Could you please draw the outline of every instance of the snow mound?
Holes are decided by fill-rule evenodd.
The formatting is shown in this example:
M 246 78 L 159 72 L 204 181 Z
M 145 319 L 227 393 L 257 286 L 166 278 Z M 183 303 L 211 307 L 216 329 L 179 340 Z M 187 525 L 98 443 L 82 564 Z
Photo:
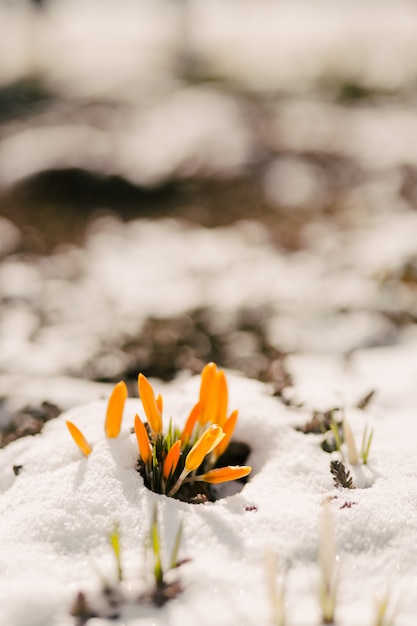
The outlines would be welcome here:
M 375 593 L 388 587 L 401 595 L 397 610 L 404 625 L 413 623 L 416 603 L 411 592 L 417 576 L 414 536 L 417 530 L 415 477 L 417 464 L 412 449 L 416 427 L 412 414 L 391 407 L 378 401 L 365 412 L 354 408 L 351 398 L 363 391 L 363 382 L 335 367 L 332 375 L 319 379 L 318 372 L 326 373 L 322 357 L 311 357 L 307 368 L 300 359 L 293 362 L 300 384 L 298 391 L 304 408 L 286 407 L 271 396 L 268 386 L 229 373 L 230 404 L 240 412 L 235 438 L 251 445 L 252 476 L 241 492 L 208 504 L 193 505 L 147 491 L 136 469 L 137 445 L 131 430 L 135 412 L 143 413 L 139 399 L 129 399 L 125 406 L 122 432 L 116 440 L 104 438 L 105 400 L 71 409 L 46 425 L 41 435 L 16 441 L 0 451 L 0 532 L 4 542 L 0 557 L 0 622 L 12 626 L 47 623 L 62 626 L 74 624 L 70 609 L 79 590 L 93 598 L 100 588 L 100 574 L 115 584 L 116 568 L 108 537 L 115 523 L 119 525 L 125 592 L 135 599 L 150 582 L 151 563 L 142 550 L 148 535 L 153 508 L 157 504 L 164 555 L 168 558 L 180 520 L 185 528 L 180 556 L 191 559 L 177 571 L 185 592 L 161 608 L 135 602 L 122 609 L 121 623 L 131 626 L 140 624 L 201 625 L 220 623 L 233 625 L 269 623 L 272 609 L 267 594 L 265 552 L 276 552 L 281 563 L 288 563 L 286 605 L 289 623 L 304 626 L 317 623 L 319 616 L 317 600 L 319 523 L 323 502 L 328 500 L 334 524 L 340 570 L 340 591 L 336 609 L 339 624 L 371 624 Z M 367 422 L 376 431 L 369 465 L 352 472 L 355 480 L 362 471 L 370 478 L 368 489 L 335 489 L 329 469 L 330 456 L 320 448 L 320 436 L 302 434 L 293 427 L 310 419 L 312 407 L 319 407 L 320 397 L 312 393 L 311 371 L 322 390 L 322 401 L 349 379 L 351 396 L 345 398 L 345 411 L 358 441 Z M 196 398 L 199 380 L 193 376 L 155 387 L 165 395 L 165 414 L 181 427 Z M 90 456 L 84 459 L 67 432 L 65 420 L 76 422 L 94 448 Z M 90 620 L 96 626 L 109 623 L 103 617 Z M 359 366 L 366 370 L 366 352 Z

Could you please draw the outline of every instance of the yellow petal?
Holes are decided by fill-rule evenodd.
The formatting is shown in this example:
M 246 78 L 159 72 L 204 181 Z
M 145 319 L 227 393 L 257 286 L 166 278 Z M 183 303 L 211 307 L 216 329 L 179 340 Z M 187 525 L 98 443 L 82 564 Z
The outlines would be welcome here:
M 187 419 L 183 430 L 180 436 L 181 441 L 184 442 L 190 439 L 191 437 L 196 423 L 199 418 L 201 411 L 201 405 L 198 401 L 191 411 Z
M 161 394 L 158 394 L 156 397 L 155 401 L 161 415 L 162 417 L 163 409 L 163 398 Z
M 225 482 L 238 479 L 248 475 L 252 469 L 250 466 L 226 466 L 228 467 L 214 469 L 202 475 L 194 477 L 198 480 L 200 480 L 214 484 Z
M 105 425 L 105 432 L 107 437 L 112 438 L 118 437 L 120 430 L 124 406 L 127 396 L 127 388 L 124 381 L 121 381 L 116 384 L 109 399 L 107 409 Z
M 203 433 L 188 453 L 185 463 L 185 469 L 190 472 L 198 468 L 201 464 L 205 456 L 211 452 L 220 442 L 224 436 L 223 430 L 220 426 L 213 424 Z
M 223 429 L 225 436 L 219 444 L 214 451 L 216 457 L 220 457 L 224 453 L 227 448 L 229 444 L 235 428 L 238 417 L 238 410 L 234 410 L 224 424 Z
M 171 473 L 175 471 L 178 463 L 181 451 L 181 440 L 177 440 L 172 446 L 169 451 L 164 461 L 163 468 L 163 475 L 166 480 Z
M 217 412 L 215 422 L 216 423 L 223 427 L 223 426 L 226 421 L 227 414 L 228 396 L 228 391 L 226 378 L 223 370 L 219 370 L 217 373 Z
M 143 374 L 139 374 L 138 381 L 139 395 L 150 427 L 155 436 L 162 432 L 162 417 L 156 401 L 153 389 L 147 378 Z
M 75 424 L 69 421 L 66 421 L 66 424 L 70 433 L 83 455 L 88 456 L 92 452 L 92 447 L 90 446 L 82 433 Z
M 206 424 L 208 422 L 214 422 L 216 417 L 217 409 L 217 398 L 218 394 L 217 375 L 217 366 L 213 363 L 208 363 L 203 369 L 201 375 L 200 396 L 199 400 L 201 404 L 201 412 L 199 420 L 202 425 Z
M 152 455 L 152 449 L 146 429 L 143 423 L 136 413 L 134 421 L 134 427 L 139 449 L 140 455 L 142 460 L 146 464 Z

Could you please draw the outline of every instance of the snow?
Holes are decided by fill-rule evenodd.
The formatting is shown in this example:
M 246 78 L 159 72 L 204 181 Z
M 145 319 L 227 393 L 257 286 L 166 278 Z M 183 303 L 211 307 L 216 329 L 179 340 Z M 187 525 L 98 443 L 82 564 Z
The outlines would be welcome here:
M 408 85 L 415 80 L 416 69 L 413 60 L 416 50 L 414 24 L 416 11 L 414 3 L 409 0 L 386 1 L 381 3 L 368 2 L 334 3 L 329 0 L 286 2 L 275 3 L 268 0 L 241 3 L 234 0 L 192 0 L 184 8 L 163 0 L 145 1 L 120 0 L 117 4 L 95 0 L 82 1 L 82 17 L 74 0 L 53 0 L 41 13 L 22 0 L 4 4 L 0 7 L 2 67 L 0 73 L 0 84 L 17 80 L 37 71 L 52 88 L 81 97 L 132 100 L 142 96 L 144 88 L 163 91 L 178 78 L 174 76 L 180 54 L 190 51 L 210 74 L 256 90 L 307 90 L 321 80 L 338 77 L 371 87 L 390 90 Z
M 228 371 L 230 406 L 240 411 L 235 438 L 251 445 L 252 476 L 241 492 L 209 504 L 193 505 L 148 492 L 135 468 L 138 447 L 130 431 L 136 411 L 143 415 L 139 399 L 129 399 L 125 407 L 122 431 L 117 440 L 106 439 L 103 431 L 106 400 L 75 407 L 47 424 L 40 435 L 15 441 L 0 452 L 1 500 L 0 532 L 4 542 L 0 559 L 1 592 L 0 621 L 11 626 L 47 623 L 62 626 L 75 623 L 69 612 L 78 590 L 94 601 L 101 585 L 98 573 L 115 582 L 115 565 L 107 538 L 116 521 L 120 527 L 125 594 L 133 599 L 149 583 L 150 562 L 143 552 L 153 507 L 157 503 L 166 559 L 181 519 L 185 528 L 180 556 L 191 559 L 177 571 L 185 591 L 163 608 L 128 603 L 118 623 L 133 624 L 211 625 L 220 622 L 228 625 L 270 623 L 272 608 L 267 595 L 265 552 L 274 552 L 288 568 L 285 601 L 288 623 L 302 626 L 318 623 L 317 583 L 319 573 L 317 563 L 320 513 L 327 498 L 335 528 L 340 580 L 336 611 L 339 624 L 371 624 L 376 593 L 387 588 L 394 598 L 400 596 L 395 611 L 400 624 L 413 624 L 416 607 L 412 592 L 417 574 L 414 536 L 417 530 L 415 477 L 416 473 L 415 444 L 417 427 L 412 407 L 416 400 L 410 376 L 417 364 L 409 351 L 409 368 L 402 386 L 387 371 L 387 361 L 366 350 L 347 368 L 311 354 L 292 358 L 291 366 L 296 380 L 295 392 L 302 408 L 287 407 L 271 396 L 267 386 Z M 358 488 L 351 490 L 334 488 L 329 468 L 329 455 L 320 448 L 320 436 L 298 433 L 293 426 L 306 422 L 313 408 L 329 408 L 334 398 L 343 406 L 358 445 L 366 423 L 376 431 L 368 465 L 351 469 Z M 199 377 L 181 378 L 169 384 L 153 384 L 165 397 L 165 423 L 170 416 L 181 426 L 197 396 Z M 94 448 L 92 454 L 84 459 L 66 430 L 65 420 L 76 422 Z M 377 386 L 376 398 L 365 412 L 354 408 L 354 402 L 367 391 L 370 381 Z M 403 356 L 401 347 L 391 350 L 390 372 L 402 370 Z M 90 623 L 98 626 L 109 622 L 98 617 Z M 12 465 L 24 466 L 16 477 Z

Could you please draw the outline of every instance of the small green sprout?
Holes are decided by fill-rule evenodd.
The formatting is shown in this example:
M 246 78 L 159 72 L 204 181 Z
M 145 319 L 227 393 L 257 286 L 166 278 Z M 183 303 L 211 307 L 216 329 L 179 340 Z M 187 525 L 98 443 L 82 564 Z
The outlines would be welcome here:
M 349 424 L 345 418 L 343 421 L 343 426 L 344 440 L 347 447 L 348 457 L 349 463 L 356 466 L 361 458 L 363 465 L 367 464 L 368 459 L 373 436 L 373 430 L 372 428 L 368 435 L 368 426 L 366 426 L 363 435 L 361 444 L 360 453 L 358 454 L 353 434 Z
M 117 577 L 120 584 L 123 579 L 123 574 L 121 562 L 120 545 L 120 537 L 119 528 L 118 524 L 115 524 L 109 536 L 109 542 L 112 548 L 115 557 L 117 568 Z
M 343 442 L 343 438 L 341 437 L 339 427 L 339 423 L 332 416 L 332 420 L 330 424 L 330 429 L 334 437 L 335 443 L 335 450 L 337 451 L 341 451 L 341 447 Z
M 340 413 L 340 409 L 336 408 L 329 411 L 324 414 L 327 416 L 326 421 L 322 421 L 320 424 L 321 431 L 324 436 L 321 446 L 324 451 L 329 453 L 336 452 L 341 452 L 342 444 L 344 443 L 343 422 L 342 420 L 338 419 L 338 414 Z
M 182 590 L 181 586 L 178 581 L 170 582 L 166 581 L 166 574 L 170 571 L 180 566 L 185 561 L 179 561 L 178 558 L 182 535 L 182 524 L 179 525 L 174 542 L 169 561 L 169 566 L 165 569 L 162 562 L 160 533 L 158 522 L 157 508 L 155 505 L 153 512 L 150 533 L 150 541 L 154 558 L 153 573 L 155 583 L 155 587 L 150 596 L 152 602 L 158 606 L 162 606 L 170 599 L 179 594 Z
M 151 528 L 151 543 L 155 560 L 154 565 L 154 575 L 155 579 L 156 587 L 159 587 L 163 585 L 163 574 L 161 558 L 161 554 L 159 532 L 158 525 L 157 512 L 156 505 L 153 512 Z
M 334 624 L 335 620 L 335 611 L 338 586 L 337 566 L 336 547 L 332 520 L 328 504 L 325 504 L 322 512 L 320 528 L 318 558 L 318 562 L 320 570 L 319 595 L 319 601 L 322 619 L 322 624 Z
M 171 552 L 168 566 L 164 569 L 162 555 L 160 533 L 158 522 L 157 509 L 155 505 L 148 535 L 145 544 L 145 549 L 151 547 L 153 556 L 152 573 L 154 582 L 148 590 L 140 594 L 132 593 L 130 586 L 125 584 L 121 558 L 120 531 L 116 523 L 107 537 L 115 558 L 117 569 L 117 580 L 110 581 L 96 568 L 96 572 L 101 582 L 100 592 L 90 601 L 82 590 L 78 593 L 71 608 L 71 614 L 76 620 L 76 626 L 85 626 L 90 618 L 96 617 L 106 619 L 117 619 L 124 607 L 151 602 L 157 606 L 162 606 L 182 592 L 182 588 L 178 580 L 167 580 L 167 574 L 189 560 L 187 559 L 179 560 L 178 556 L 181 544 L 182 530 L 182 524 L 179 525 Z
M 115 556 L 117 568 L 117 582 L 114 581 L 110 582 L 107 578 L 93 562 L 94 569 L 101 583 L 99 592 L 91 601 L 83 591 L 79 591 L 71 608 L 70 613 L 76 620 L 76 626 L 84 626 L 93 618 L 98 618 L 115 620 L 119 617 L 122 605 L 128 601 L 122 585 L 122 573 L 120 549 L 120 535 L 118 526 L 116 523 L 108 536 L 109 543 Z
M 389 593 L 385 592 L 381 597 L 377 597 L 375 619 L 373 626 L 393 626 L 394 622 L 394 618 L 395 612 L 393 608 L 389 611 L 390 605 L 390 600 Z
M 368 426 L 366 425 L 363 435 L 362 440 L 360 454 L 363 464 L 367 465 L 371 445 L 373 437 L 373 428 L 370 431 L 368 435 Z
M 265 564 L 266 580 L 270 602 L 272 609 L 272 621 L 275 626 L 285 626 L 286 622 L 285 607 L 285 594 L 286 572 L 286 568 L 282 568 L 277 578 L 277 573 L 278 567 L 276 554 L 272 551 L 268 551 L 265 555 Z

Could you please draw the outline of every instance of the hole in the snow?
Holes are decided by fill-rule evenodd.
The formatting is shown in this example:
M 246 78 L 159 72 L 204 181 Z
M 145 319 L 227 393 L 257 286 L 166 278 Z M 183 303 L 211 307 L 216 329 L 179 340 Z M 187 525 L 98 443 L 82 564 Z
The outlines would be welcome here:
M 197 504 L 209 501 L 213 502 L 219 499 L 232 495 L 241 491 L 251 475 L 243 478 L 219 484 L 211 484 L 202 481 L 184 482 L 173 497 L 189 503 Z M 229 466 L 242 466 L 246 464 L 251 451 L 250 447 L 246 442 L 231 441 L 227 449 L 218 459 L 214 467 L 219 468 Z M 144 481 L 145 486 L 152 491 L 156 491 L 151 483 L 151 478 L 147 475 L 143 461 L 138 459 L 137 469 Z

